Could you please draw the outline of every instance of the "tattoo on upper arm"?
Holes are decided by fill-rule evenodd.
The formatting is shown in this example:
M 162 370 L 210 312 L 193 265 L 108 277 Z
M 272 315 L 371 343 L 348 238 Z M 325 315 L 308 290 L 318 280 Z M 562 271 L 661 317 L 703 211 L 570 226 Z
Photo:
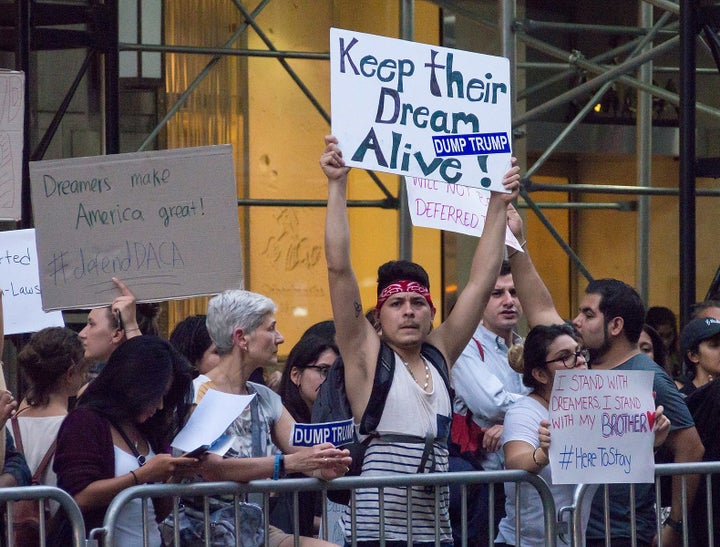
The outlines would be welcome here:
M 361 304 L 358 302 L 356 300 L 353 304 L 355 311 L 355 317 L 358 317 L 363 314 L 363 312 Z

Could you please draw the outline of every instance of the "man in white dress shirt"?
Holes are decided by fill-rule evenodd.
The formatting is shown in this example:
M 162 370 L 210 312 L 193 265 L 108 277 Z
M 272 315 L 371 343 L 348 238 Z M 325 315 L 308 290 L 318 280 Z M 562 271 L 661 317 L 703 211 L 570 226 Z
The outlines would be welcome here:
M 473 338 L 452 367 L 451 380 L 455 393 L 453 408 L 454 415 L 453 436 L 457 449 L 450 458 L 450 471 L 463 471 L 476 469 L 499 470 L 503 468 L 503 457 L 500 442 L 505 412 L 512 403 L 530 391 L 523 383 L 521 375 L 510 368 L 507 358 L 509 347 L 522 341 L 515 329 L 522 315 L 522 309 L 516 293 L 509 262 L 505 260 L 480 323 L 473 334 Z M 479 545 L 487 545 L 488 511 L 486 485 L 476 485 L 478 492 L 472 493 L 468 490 L 468 540 Z M 460 487 L 451 488 L 451 518 L 455 529 L 460 530 Z M 495 523 L 499 521 L 504 511 L 502 483 L 495 490 Z

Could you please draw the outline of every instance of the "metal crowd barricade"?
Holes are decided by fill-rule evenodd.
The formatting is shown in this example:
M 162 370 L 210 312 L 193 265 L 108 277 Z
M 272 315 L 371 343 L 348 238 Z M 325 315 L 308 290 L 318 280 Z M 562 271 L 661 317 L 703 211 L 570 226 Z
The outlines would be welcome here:
M 72 547 L 88 547 L 98 544 L 86 540 L 86 530 L 82 513 L 72 497 L 67 493 L 59 488 L 47 486 L 28 486 L 24 487 L 14 487 L 0 488 L 0 502 L 5 504 L 7 517 L 6 540 L 7 545 L 13 545 L 13 528 L 12 524 L 14 509 L 14 502 L 21 500 L 36 500 L 39 505 L 39 537 L 40 545 L 46 545 L 48 528 L 48 523 L 45 518 L 45 513 L 40 504 L 47 500 L 52 500 L 59 504 L 57 511 L 65 511 L 72 529 Z
M 699 462 L 695 463 L 659 464 L 655 466 L 656 505 L 655 509 L 657 524 L 658 547 L 662 547 L 662 540 L 661 535 L 663 524 L 663 517 L 661 503 L 661 488 L 660 477 L 681 475 L 682 522 L 688 523 L 688 517 L 693 503 L 705 503 L 707 508 L 707 536 L 709 540 L 708 546 L 713 547 L 719 543 L 715 541 L 713 522 L 713 512 L 720 509 L 713 508 L 712 484 L 714 480 L 720 480 L 713 475 L 720 475 L 720 462 Z M 572 513 L 572 525 L 573 545 L 578 546 L 584 545 L 584 538 L 582 532 L 582 518 L 577 508 L 581 506 L 586 495 L 595 492 L 586 485 L 578 485 L 575 492 L 573 507 L 560 508 L 561 512 L 567 511 Z M 634 490 L 631 484 L 629 504 L 631 519 L 631 542 L 634 547 L 637 541 L 637 531 L 634 517 L 635 509 Z M 605 534 L 606 547 L 612 547 L 612 540 L 608 524 L 608 493 L 606 485 L 601 485 L 600 490 L 604 498 L 604 504 L 606 516 L 605 520 L 606 524 Z M 697 489 L 696 500 L 688 498 L 686 475 L 700 475 Z M 683 547 L 697 547 L 689 536 L 689 527 L 685 526 L 683 532 L 682 543 Z M 702 502 L 699 494 L 704 493 Z
M 503 483 L 507 482 L 528 483 L 538 491 L 542 501 L 545 518 L 545 533 L 548 547 L 555 547 L 557 530 L 554 500 L 546 483 L 537 475 L 521 471 L 499 471 L 495 472 L 470 472 L 397 475 L 378 477 L 348 477 L 327 482 L 311 478 L 255 481 L 248 483 L 223 482 L 182 484 L 158 484 L 134 486 L 123 491 L 116 496 L 108 508 L 102 528 L 92 530 L 90 536 L 106 546 L 113 545 L 117 520 L 124 506 L 135 498 L 143 500 L 143 514 L 151 497 L 173 497 L 172 517 L 177 521 L 179 513 L 179 499 L 189 497 L 232 496 L 236 499 L 245 499 L 246 495 L 261 494 L 265 531 L 265 544 L 268 545 L 268 533 L 271 493 L 283 493 L 288 492 L 293 494 L 293 507 L 295 546 L 299 546 L 298 511 L 298 491 L 322 491 L 322 507 L 323 537 L 327 537 L 327 490 L 349 489 L 353 492 L 360 487 L 384 488 L 422 486 L 435 488 L 436 500 L 439 495 L 439 487 L 453 483 L 463 485 L 462 506 L 463 545 L 467 545 L 467 498 L 466 485 L 476 483 Z M 436 519 L 435 542 L 436 547 L 440 545 L 439 519 Z M 208 512 L 206 503 L 205 520 L 206 538 L 209 531 Z M 175 526 L 175 545 L 178 541 L 178 526 Z M 353 510 L 351 512 L 351 522 L 355 523 Z M 357 538 L 352 537 L 352 544 L 356 546 Z M 381 519 L 380 530 L 382 537 L 383 523 Z M 518 521 L 515 529 L 521 529 Z M 240 545 L 239 536 L 235 544 Z M 384 539 L 379 544 L 384 547 Z M 238 517 L 236 513 L 236 530 Z

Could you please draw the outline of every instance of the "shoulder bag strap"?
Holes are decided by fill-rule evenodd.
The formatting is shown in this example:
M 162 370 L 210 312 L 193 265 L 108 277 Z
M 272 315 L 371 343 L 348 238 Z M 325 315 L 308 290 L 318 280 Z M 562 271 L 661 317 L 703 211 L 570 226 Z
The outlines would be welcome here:
M 48 465 L 56 450 L 57 438 L 56 438 L 48 449 L 40 463 L 37 468 L 32 478 L 32 483 L 35 484 L 40 482 L 40 478 L 43 476 Z
M 51 458 L 54 454 L 56 449 L 57 439 L 55 439 L 45 454 L 32 477 L 32 484 L 39 483 L 39 479 L 43 476 Z M 16 448 L 20 454 L 24 456 L 24 449 L 21 436 L 18 418 L 17 417 L 19 413 L 21 413 L 29 407 L 27 407 L 11 418 L 11 423 L 16 444 Z
M 24 450 L 17 417 L 17 414 L 11 418 L 11 422 L 16 448 L 19 453 L 24 456 Z

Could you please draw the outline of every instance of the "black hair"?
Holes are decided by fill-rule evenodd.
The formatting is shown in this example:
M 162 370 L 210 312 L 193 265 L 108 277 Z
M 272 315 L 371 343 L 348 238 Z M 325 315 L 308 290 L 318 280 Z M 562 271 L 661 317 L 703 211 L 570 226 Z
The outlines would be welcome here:
M 691 315 L 690 319 L 694 319 L 698 317 L 700 313 L 707 309 L 712 308 L 720 308 L 720 300 L 710 299 L 712 300 L 706 300 L 696 303 L 691 306 Z
M 311 335 L 317 336 L 329 343 L 334 343 L 336 331 L 333 320 L 325 320 L 313 324 L 302 334 L 301 338 Z
M 511 264 L 509 260 L 505 259 L 502 263 L 498 277 L 509 275 L 512 273 L 511 268 Z
M 651 340 L 653 348 L 653 361 L 662 368 L 666 370 L 667 352 L 661 337 L 655 328 L 646 323 L 643 327 L 643 331 L 648 334 Z
M 212 343 L 211 339 L 206 326 L 206 315 L 200 314 L 187 317 L 176 325 L 169 338 L 170 343 L 187 358 L 190 363 L 195 367 Z
M 428 274 L 423 267 L 416 263 L 405 260 L 399 260 L 395 261 L 390 261 L 383 264 L 378 268 L 377 295 L 379 296 L 383 289 L 394 282 L 404 280 L 416 281 L 429 290 L 430 286 Z
M 596 294 L 600 295 L 599 311 L 604 315 L 605 326 L 616 317 L 621 317 L 623 321 L 623 331 L 624 335 L 630 343 L 637 343 L 645 321 L 645 306 L 637 291 L 629 285 L 617 279 L 601 279 L 591 281 L 585 290 L 585 294 Z
M 304 369 L 315 362 L 323 352 L 329 349 L 339 355 L 339 351 L 336 345 L 317 335 L 311 334 L 301 338 L 290 351 L 283 372 L 279 389 L 279 393 L 285 407 L 298 423 L 311 423 L 311 411 L 301 396 L 298 386 L 292 381 L 291 374 L 293 368 Z
M 58 387 L 58 383 L 72 366 L 81 364 L 84 354 L 83 344 L 76 332 L 64 327 L 48 327 L 33 334 L 18 356 L 18 364 L 23 378 L 28 384 L 26 399 L 31 406 L 43 406 L 48 403 L 50 394 Z
M 651 306 L 646 313 L 646 323 L 656 329 L 657 329 L 659 325 L 670 324 L 675 329 L 677 329 L 677 323 L 676 316 L 672 310 L 663 306 Z
M 523 363 L 523 383 L 534 390 L 542 386 L 535 378 L 532 373 L 536 369 L 547 370 L 547 359 L 548 349 L 555 339 L 563 335 L 571 336 L 573 339 L 577 339 L 573 327 L 567 323 L 552 325 L 539 325 L 532 328 L 524 342 L 522 357 Z
M 78 402 L 78 406 L 87 406 L 113 422 L 134 421 L 148 406 L 163 398 L 163 409 L 157 411 L 154 416 L 143 423 L 136 425 L 156 453 L 166 450 L 170 442 L 180 428 L 192 402 L 192 389 L 193 369 L 187 359 L 168 342 L 156 336 L 143 335 L 129 339 L 118 347 L 111 355 L 106 365 L 98 376 L 90 384 Z M 165 393 L 169 382 L 169 390 Z

